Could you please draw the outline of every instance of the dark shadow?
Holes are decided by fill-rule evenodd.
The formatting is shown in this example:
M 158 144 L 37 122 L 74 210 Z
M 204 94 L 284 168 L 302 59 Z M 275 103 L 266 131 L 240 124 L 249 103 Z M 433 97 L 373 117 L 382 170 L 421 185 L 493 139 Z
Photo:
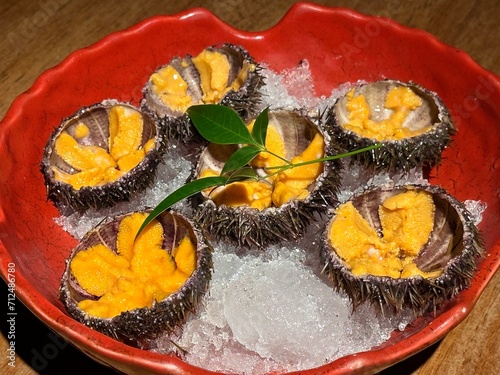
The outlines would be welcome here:
M 411 374 L 419 369 L 433 354 L 438 347 L 441 341 L 439 341 L 418 353 L 378 373 L 378 375 L 407 375 Z
M 0 293 L 3 313 L 0 322 L 0 331 L 5 338 L 12 334 L 16 335 L 14 339 L 16 355 L 16 360 L 22 359 L 36 372 L 43 375 L 63 374 L 84 375 L 94 374 L 107 375 L 116 375 L 116 372 L 92 360 L 53 332 L 37 318 L 17 299 L 10 306 L 15 308 L 16 315 L 7 315 L 8 311 L 8 292 L 6 282 L 1 278 Z M 15 318 L 14 332 L 10 330 L 10 324 L 7 319 Z

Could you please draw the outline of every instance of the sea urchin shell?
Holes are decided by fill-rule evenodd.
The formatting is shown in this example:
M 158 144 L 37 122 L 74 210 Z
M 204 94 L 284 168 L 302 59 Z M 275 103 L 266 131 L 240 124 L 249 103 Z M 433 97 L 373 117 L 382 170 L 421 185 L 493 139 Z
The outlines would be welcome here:
M 441 188 L 436 186 L 406 185 L 393 187 L 375 187 L 355 195 L 352 199 L 344 204 L 351 204 L 380 238 L 375 241 L 384 241 L 383 233 L 387 233 L 383 227 L 380 208 L 386 200 L 408 192 L 421 193 L 429 196 L 435 207 L 429 236 L 413 258 L 413 269 L 417 271 L 410 276 L 399 276 L 375 275 L 369 272 L 354 272 L 355 267 L 339 254 L 340 247 L 336 248 L 332 243 L 338 243 L 337 238 L 333 238 L 335 232 L 337 236 L 352 236 L 359 227 L 350 226 L 336 232 L 332 230 L 334 223 L 338 222 L 341 204 L 328 224 L 322 241 L 321 256 L 324 266 L 323 270 L 333 283 L 335 288 L 345 292 L 350 298 L 354 308 L 367 301 L 379 306 L 392 308 L 398 311 L 404 308 L 409 308 L 417 314 L 436 309 L 442 302 L 452 299 L 459 292 L 469 286 L 476 268 L 476 262 L 483 252 L 481 237 L 473 221 L 463 205 Z M 379 262 L 378 257 L 382 260 L 381 267 L 385 267 L 389 261 L 386 255 L 381 255 L 371 240 L 366 239 L 366 246 L 357 254 L 358 259 L 369 259 L 370 264 Z M 415 227 L 409 229 L 415 233 L 422 232 L 422 220 L 419 218 Z M 401 253 L 394 260 L 405 264 L 409 263 Z M 365 241 L 364 233 L 362 238 L 357 240 L 354 246 Z M 375 259 L 369 258 L 375 254 Z M 358 219 L 352 221 L 360 223 Z M 405 228 L 402 232 L 408 233 Z
M 83 108 L 74 115 L 63 120 L 53 132 L 45 148 L 41 168 L 44 178 L 48 196 L 62 212 L 68 208 L 82 212 L 90 208 L 96 209 L 110 207 L 121 201 L 128 200 L 133 194 L 146 188 L 154 179 L 156 168 L 161 159 L 166 148 L 165 138 L 156 122 L 148 115 L 129 104 L 111 100 L 106 101 Z
M 340 173 L 341 165 L 337 159 L 315 164 L 318 166 L 318 175 L 301 191 L 306 194 L 281 201 L 284 194 L 275 199 L 281 174 L 271 178 L 266 178 L 266 167 L 258 164 L 256 157 L 250 164 L 257 174 L 264 178 L 258 182 L 253 181 L 248 189 L 245 181 L 233 183 L 195 196 L 193 200 L 195 208 L 195 220 L 211 234 L 220 240 L 226 240 L 247 247 L 262 247 L 282 241 L 293 240 L 301 237 L 310 223 L 316 221 L 319 215 L 326 212 L 328 208 L 337 203 L 337 195 L 340 182 Z M 313 159 L 335 155 L 337 150 L 331 142 L 328 134 L 324 132 L 312 118 L 299 110 L 277 109 L 269 113 L 269 125 L 266 141 L 267 146 L 270 135 L 270 128 L 274 127 L 276 143 L 284 145 L 283 155 L 288 160 L 292 160 L 303 152 L 320 136 L 322 145 L 320 155 L 314 154 Z M 207 171 L 216 175 L 220 173 L 224 163 L 238 145 L 208 145 L 201 154 L 193 178 L 204 176 Z M 258 202 L 258 208 L 246 200 L 253 201 L 253 199 L 268 200 L 267 205 L 262 205 Z M 305 181 L 305 176 L 297 169 L 299 176 L 293 177 Z M 226 196 L 231 202 L 224 200 Z M 236 190 L 235 184 L 240 184 Z M 276 204 L 277 199 L 280 203 Z
M 156 218 L 149 234 L 148 227 L 134 240 L 138 228 L 148 213 L 137 212 L 107 219 L 92 230 L 88 232 L 73 250 L 67 261 L 60 288 L 60 297 L 69 313 L 77 320 L 92 328 L 116 339 L 141 348 L 148 348 L 149 342 L 165 332 L 172 333 L 183 324 L 190 313 L 194 312 L 200 299 L 207 290 L 211 278 L 212 262 L 212 248 L 200 231 L 193 223 L 182 215 L 168 210 Z M 140 303 L 147 296 L 150 300 L 145 306 Z M 182 247 L 185 241 L 189 246 Z

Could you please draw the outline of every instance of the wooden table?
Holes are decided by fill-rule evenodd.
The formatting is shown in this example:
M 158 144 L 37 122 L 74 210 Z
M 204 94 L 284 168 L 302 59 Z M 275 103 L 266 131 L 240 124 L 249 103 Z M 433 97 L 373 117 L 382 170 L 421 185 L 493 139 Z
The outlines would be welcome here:
M 0 119 L 4 115 L 14 98 L 27 89 L 42 72 L 58 63 L 74 50 L 90 45 L 110 33 L 126 28 L 148 17 L 160 14 L 173 14 L 194 7 L 206 7 L 226 22 L 240 29 L 252 31 L 265 30 L 278 22 L 295 1 L 281 0 L 276 1 L 261 0 L 191 1 L 187 0 L 165 1 L 110 0 L 96 1 L 43 0 L 39 1 L 19 0 L 14 1 L 2 0 L 0 7 L 0 85 L 2 92 L 0 99 Z M 395 0 L 372 2 L 357 0 L 314 1 L 322 5 L 349 7 L 366 14 L 385 15 L 405 25 L 426 30 L 445 42 L 467 52 L 483 67 L 500 75 L 500 2 L 496 0 L 467 0 L 409 1 Z M 438 343 L 418 354 L 384 371 L 383 374 L 495 374 L 500 368 L 500 306 L 498 297 L 500 292 L 500 275 L 496 274 L 468 318 Z M 19 302 L 16 335 L 17 362 L 15 368 L 8 367 L 6 353 L 8 348 L 4 318 L 0 324 L 4 335 L 0 335 L 0 367 L 3 374 L 37 374 L 36 368 L 43 374 L 83 373 L 112 374 L 110 370 L 96 363 L 68 345 L 62 345 L 47 360 L 39 355 L 44 349 L 54 348 L 55 336 Z M 7 299 L 5 284 L 2 284 L 2 306 Z

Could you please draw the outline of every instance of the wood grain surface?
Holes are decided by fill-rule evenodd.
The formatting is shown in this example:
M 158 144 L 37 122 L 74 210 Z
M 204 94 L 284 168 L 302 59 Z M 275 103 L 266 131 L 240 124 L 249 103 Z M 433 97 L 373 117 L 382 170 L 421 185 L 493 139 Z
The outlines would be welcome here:
M 0 5 L 0 118 L 2 118 L 16 96 L 27 90 L 42 72 L 60 62 L 73 51 L 94 43 L 111 33 L 128 27 L 151 16 L 162 14 L 173 14 L 195 7 L 205 7 L 227 23 L 237 28 L 250 31 L 265 30 L 275 25 L 295 2 L 286 0 L 271 1 L 263 0 L 192 1 L 186 0 L 164 1 L 110 0 L 99 1 L 55 0 L 1 0 Z M 474 60 L 487 69 L 500 75 L 500 0 L 455 0 L 419 1 L 392 0 L 384 1 L 333 1 L 313 1 L 321 5 L 347 7 L 366 14 L 387 16 L 404 25 L 428 31 L 444 42 L 470 54 Z M 441 341 L 410 358 L 383 371 L 382 374 L 416 374 L 420 375 L 443 374 L 496 374 L 500 372 L 500 305 L 499 300 L 500 276 L 497 272 L 469 316 Z M 114 374 L 110 370 L 98 364 L 66 343 L 62 342 L 17 301 L 18 316 L 16 327 L 16 367 L 8 367 L 5 313 L 0 318 L 0 370 L 2 374 Z M 1 282 L 2 299 L 2 312 L 7 308 L 6 283 Z

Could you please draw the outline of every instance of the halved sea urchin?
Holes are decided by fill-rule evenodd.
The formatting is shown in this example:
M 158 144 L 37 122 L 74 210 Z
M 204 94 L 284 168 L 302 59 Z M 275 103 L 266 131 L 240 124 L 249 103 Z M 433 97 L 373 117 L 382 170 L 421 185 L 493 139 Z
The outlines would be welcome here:
M 187 142 L 194 139 L 202 140 L 192 123 L 185 111 L 191 106 L 201 104 L 220 104 L 233 108 L 242 118 L 247 119 L 254 116 L 258 113 L 262 95 L 260 89 L 264 83 L 259 66 L 244 48 L 227 43 L 206 48 L 195 57 L 189 55 L 173 58 L 168 64 L 161 67 L 151 75 L 143 90 L 143 98 L 140 108 L 153 114 L 166 130 L 169 138 Z
M 324 233 L 321 254 L 325 272 L 338 290 L 344 291 L 350 298 L 354 308 L 367 301 L 379 306 L 392 308 L 398 311 L 406 307 L 418 314 L 436 309 L 439 304 L 452 298 L 459 292 L 469 286 L 476 269 L 476 262 L 483 252 L 481 239 L 477 228 L 464 206 L 439 186 L 406 185 L 391 187 L 375 187 L 355 195 L 348 201 L 338 206 Z
M 209 189 L 194 197 L 195 220 L 211 234 L 220 240 L 228 240 L 241 246 L 249 246 L 263 247 L 273 243 L 300 238 L 309 224 L 314 221 L 331 206 L 337 203 L 337 195 L 340 182 L 340 164 L 338 160 L 320 162 L 293 168 L 277 173 L 272 167 L 283 165 L 284 161 L 266 152 L 261 152 L 248 165 L 262 178 L 235 182 L 213 189 Z M 266 148 L 292 163 L 309 161 L 336 154 L 335 146 L 330 142 L 330 138 L 315 121 L 301 110 L 277 109 L 269 112 L 269 124 L 266 139 Z M 239 145 L 220 145 L 210 144 L 202 151 L 193 178 L 207 177 L 219 175 L 225 162 Z M 253 122 L 247 126 L 252 127 Z
M 134 239 L 149 212 L 135 212 L 107 219 L 85 235 L 69 256 L 60 286 L 60 297 L 69 313 L 77 320 L 94 329 L 125 343 L 147 349 L 151 342 L 164 332 L 173 333 L 186 321 L 188 315 L 196 310 L 198 302 L 207 290 L 211 278 L 212 264 L 212 248 L 200 231 L 191 221 L 182 215 L 171 211 L 166 211 L 154 220 Z
M 353 159 L 365 167 L 392 172 L 408 170 L 418 166 L 433 166 L 440 161 L 442 152 L 451 143 L 451 138 L 456 131 L 447 108 L 437 94 L 413 82 L 407 83 L 395 80 L 383 80 L 378 82 L 357 84 L 344 95 L 338 98 L 328 110 L 326 117 L 326 123 L 337 142 L 348 151 L 381 143 L 382 147 L 371 151 L 354 155 Z
M 48 196 L 62 212 L 68 208 L 82 212 L 90 208 L 96 209 L 110 207 L 118 202 L 127 200 L 135 193 L 142 190 L 153 182 L 157 165 L 161 160 L 166 147 L 165 138 L 158 125 L 153 118 L 131 105 L 113 100 L 107 100 L 82 109 L 72 116 L 63 120 L 53 132 L 45 148 L 41 168 L 44 178 Z

